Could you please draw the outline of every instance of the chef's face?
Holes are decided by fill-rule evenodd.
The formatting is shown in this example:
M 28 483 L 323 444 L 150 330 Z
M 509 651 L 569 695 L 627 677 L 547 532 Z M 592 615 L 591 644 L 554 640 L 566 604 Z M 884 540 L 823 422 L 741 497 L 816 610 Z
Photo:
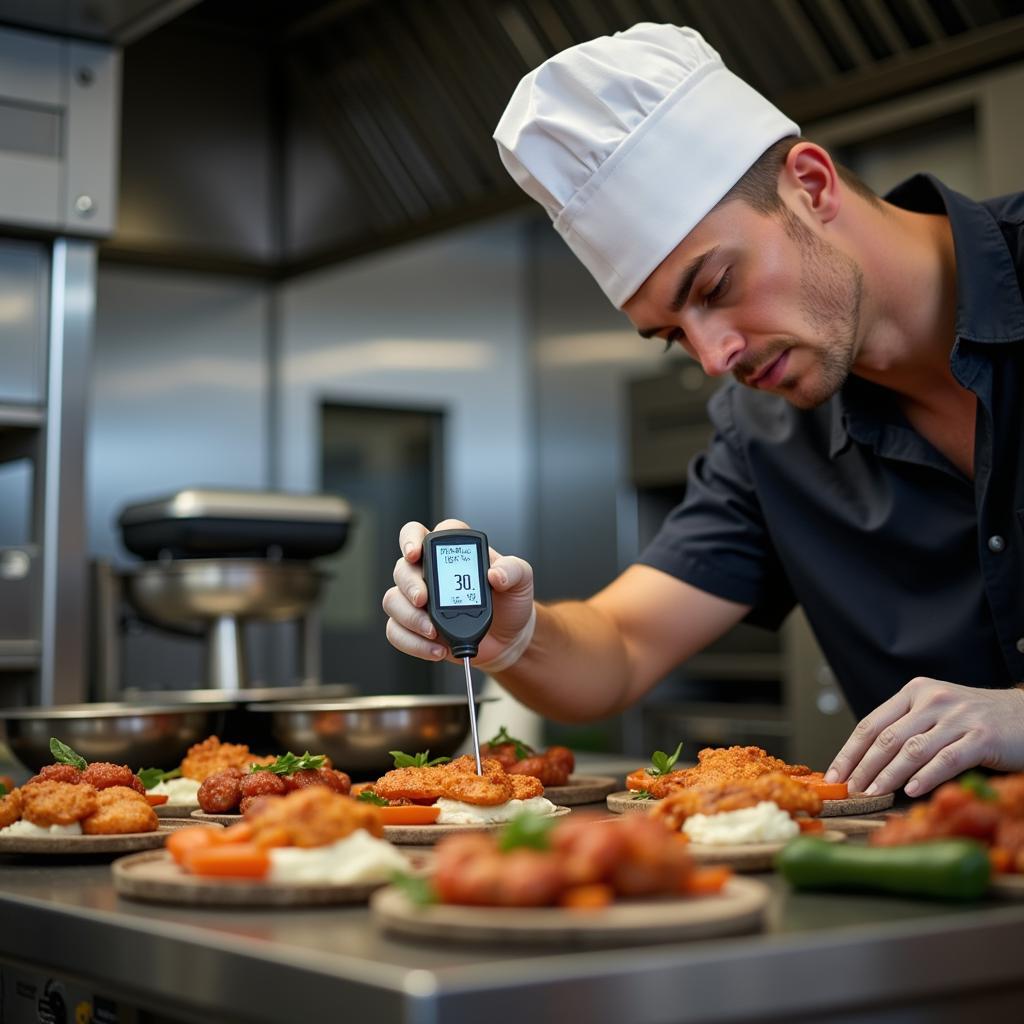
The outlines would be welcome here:
M 814 408 L 832 396 L 847 378 L 858 350 L 863 277 L 859 264 L 799 220 L 788 208 L 773 214 L 761 214 L 741 199 L 732 199 L 713 209 L 657 268 L 623 308 L 641 335 L 680 344 L 713 377 L 730 373 L 743 385 L 778 393 L 799 408 Z

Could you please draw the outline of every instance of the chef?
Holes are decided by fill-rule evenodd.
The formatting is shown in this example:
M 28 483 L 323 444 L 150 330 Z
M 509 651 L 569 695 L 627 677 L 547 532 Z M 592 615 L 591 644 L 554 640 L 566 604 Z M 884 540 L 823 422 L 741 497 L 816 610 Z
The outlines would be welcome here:
M 860 721 L 826 773 L 858 792 L 920 795 L 971 766 L 1024 770 L 1024 456 L 1021 423 L 1024 355 L 1024 195 L 974 202 L 927 175 L 917 175 L 880 198 L 732 71 L 697 32 L 669 25 L 641 24 L 558 53 L 522 79 L 494 133 L 503 162 L 517 183 L 546 209 L 555 228 L 644 340 L 682 348 L 723 384 L 709 403 L 714 439 L 689 468 L 686 496 L 633 566 L 588 600 L 541 605 L 533 600 L 532 566 L 512 555 L 493 556 L 494 621 L 478 662 L 524 703 L 557 720 L 583 720 L 613 715 L 640 698 L 669 672 L 743 620 L 774 629 L 799 602 Z M 384 597 L 388 639 L 400 651 L 432 661 L 448 657 L 424 611 L 425 593 L 419 563 L 424 524 L 403 527 L 394 585 Z

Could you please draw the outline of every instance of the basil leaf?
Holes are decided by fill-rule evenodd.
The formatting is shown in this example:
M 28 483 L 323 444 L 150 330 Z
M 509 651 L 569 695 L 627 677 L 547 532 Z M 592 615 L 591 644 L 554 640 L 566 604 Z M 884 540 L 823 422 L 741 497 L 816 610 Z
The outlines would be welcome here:
M 370 790 L 363 790 L 357 795 L 356 800 L 380 806 L 389 806 L 389 801 Z
M 0 781 L 0 797 L 4 797 L 4 796 L 8 795 L 8 790 L 6 784 Z
M 280 756 L 272 763 L 267 765 L 250 764 L 250 773 L 261 771 L 269 771 L 278 775 L 290 775 L 298 771 L 317 770 L 324 766 L 326 755 L 313 755 L 307 750 L 303 755 L 297 756 L 290 752 Z
M 674 753 L 670 755 L 663 751 L 655 751 L 651 759 L 652 767 L 647 770 L 648 774 L 656 777 L 670 773 L 678 760 L 683 746 L 681 741 L 677 747 Z
M 56 762 L 62 764 L 69 764 L 83 771 L 86 769 L 88 763 L 85 758 L 80 755 L 69 746 L 63 743 L 54 737 L 51 737 L 49 743 L 49 749 Z
M 428 878 L 412 875 L 397 871 L 392 877 L 392 884 L 401 890 L 410 902 L 417 906 L 425 906 L 438 902 L 438 896 Z
M 499 849 L 503 852 L 522 847 L 540 850 L 550 849 L 550 832 L 554 821 L 529 812 L 523 812 L 513 818 L 501 833 L 498 843 Z
M 181 777 L 181 771 L 180 767 L 171 770 L 166 772 L 158 768 L 154 768 L 139 769 L 136 775 L 143 784 L 146 790 L 150 790 L 160 783 L 164 781 Z
M 646 790 L 633 791 L 634 792 L 630 799 L 637 800 L 652 800 L 656 799 L 653 794 Z
M 981 801 L 993 802 L 998 799 L 998 792 L 981 773 L 972 771 L 963 776 L 959 781 L 961 786 Z
M 393 758 L 395 768 L 422 767 L 430 767 L 449 762 L 452 758 L 443 756 L 429 760 L 429 750 L 414 755 L 410 755 L 401 751 L 388 751 Z
M 506 726 L 502 725 L 496 735 L 486 742 L 491 747 L 508 744 L 512 744 L 514 748 L 515 754 L 518 760 L 523 760 L 535 755 L 532 748 L 517 738 L 510 735 L 507 730 Z

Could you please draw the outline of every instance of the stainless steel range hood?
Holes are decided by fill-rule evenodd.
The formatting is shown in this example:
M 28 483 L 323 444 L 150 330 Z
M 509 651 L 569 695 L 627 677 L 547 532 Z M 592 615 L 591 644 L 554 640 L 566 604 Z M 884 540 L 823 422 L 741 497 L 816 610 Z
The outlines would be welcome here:
M 0 0 L 0 25 L 22 28 L 49 34 L 123 45 L 133 42 L 196 4 L 200 0 Z

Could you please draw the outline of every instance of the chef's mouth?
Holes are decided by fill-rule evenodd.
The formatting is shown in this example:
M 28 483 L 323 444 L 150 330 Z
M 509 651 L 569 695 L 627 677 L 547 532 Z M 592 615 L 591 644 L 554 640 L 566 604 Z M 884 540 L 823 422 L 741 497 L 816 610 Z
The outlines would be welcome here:
M 788 355 L 789 349 L 787 348 L 766 363 L 755 373 L 746 377 L 742 382 L 747 386 L 757 388 L 771 377 L 781 361 Z

